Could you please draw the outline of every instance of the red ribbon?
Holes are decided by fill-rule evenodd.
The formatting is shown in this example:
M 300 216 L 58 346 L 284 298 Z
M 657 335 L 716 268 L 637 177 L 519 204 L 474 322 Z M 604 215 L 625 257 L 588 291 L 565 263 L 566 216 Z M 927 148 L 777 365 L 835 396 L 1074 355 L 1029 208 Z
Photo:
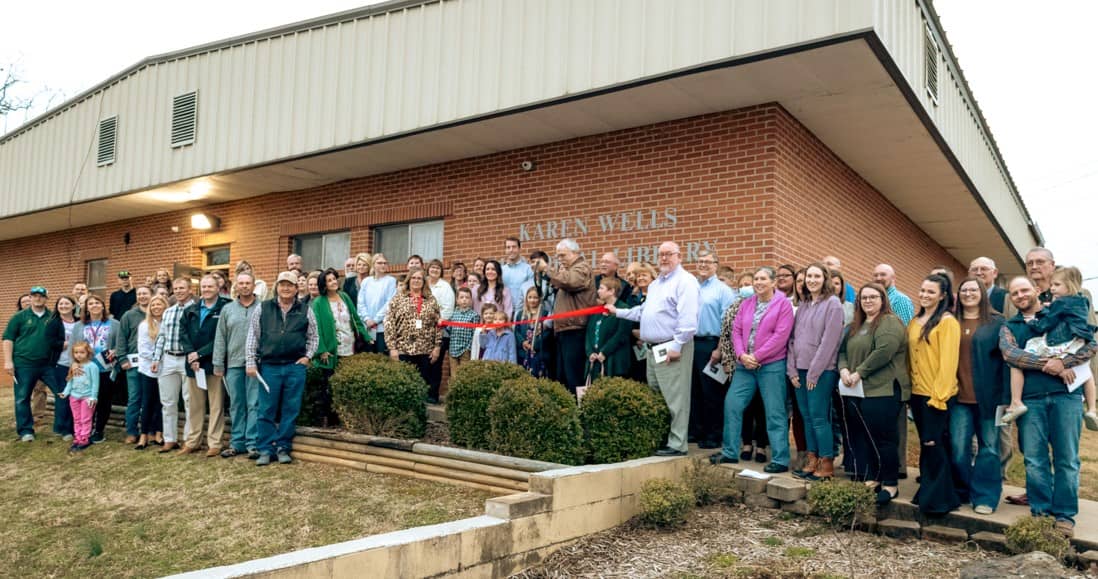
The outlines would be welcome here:
M 458 322 L 444 320 L 439 322 L 439 327 L 444 326 L 466 328 L 479 328 L 490 329 L 535 323 L 544 321 L 574 317 L 588 316 L 608 313 L 607 308 L 603 305 L 591 307 L 555 314 L 543 317 L 509 322 L 501 323 L 492 323 L 488 324 L 482 323 Z

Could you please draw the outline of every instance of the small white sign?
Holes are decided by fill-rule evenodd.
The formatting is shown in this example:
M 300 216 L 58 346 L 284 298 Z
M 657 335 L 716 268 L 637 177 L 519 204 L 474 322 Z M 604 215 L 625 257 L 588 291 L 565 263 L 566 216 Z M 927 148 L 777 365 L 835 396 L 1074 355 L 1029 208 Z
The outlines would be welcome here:
M 1075 380 L 1068 387 L 1068 392 L 1074 392 L 1088 380 L 1092 378 L 1092 373 L 1089 364 L 1083 364 L 1072 368 L 1075 375 Z
M 652 348 L 653 357 L 656 364 L 661 364 L 669 361 L 669 353 L 674 342 L 673 341 L 669 341 L 657 345 Z
M 128 354 L 127 359 L 131 367 L 138 367 L 140 360 L 140 358 L 138 354 Z
M 270 388 L 269 386 L 262 376 L 262 375 L 257 372 L 256 377 L 258 381 L 264 388 L 266 392 L 270 393 Z
M 743 469 L 739 474 L 744 477 L 762 480 L 766 480 L 772 477 L 770 474 L 763 473 L 750 469 Z
M 714 380 L 721 384 L 725 384 L 728 379 L 728 374 L 723 369 L 722 365 L 719 363 L 712 363 L 712 362 L 707 365 L 703 371 L 703 373 L 709 376 Z
M 854 386 L 847 386 L 840 381 L 839 392 L 841 396 L 850 397 L 865 398 L 865 396 L 863 380 L 859 380 Z
M 196 384 L 198 388 L 204 391 L 208 390 L 206 375 L 204 369 L 200 368 L 195 371 L 195 376 Z
M 1007 405 L 998 405 L 996 409 L 994 421 L 996 427 L 1004 427 L 1010 424 L 1003 421 L 1003 416 L 1008 407 Z

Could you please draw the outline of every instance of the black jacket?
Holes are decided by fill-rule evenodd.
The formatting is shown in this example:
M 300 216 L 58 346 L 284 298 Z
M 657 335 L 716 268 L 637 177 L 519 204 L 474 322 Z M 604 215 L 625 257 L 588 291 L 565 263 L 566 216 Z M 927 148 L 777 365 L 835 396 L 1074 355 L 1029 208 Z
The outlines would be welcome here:
M 218 296 L 217 301 L 210 312 L 200 324 L 200 308 L 204 302 L 200 299 L 185 309 L 181 317 L 180 345 L 186 356 L 195 351 L 199 356 L 199 364 L 209 376 L 213 371 L 212 356 L 217 327 L 222 308 L 232 300 Z M 193 371 L 188 363 L 187 368 L 187 376 L 193 376 Z
M 56 365 L 63 350 L 65 343 L 65 330 L 63 322 L 59 315 L 54 314 L 48 322 L 46 330 L 46 336 L 49 343 L 49 359 L 51 365 Z
M 1007 297 L 1007 291 L 1000 287 L 996 286 L 991 289 L 989 297 L 989 302 L 992 308 L 999 313 L 1003 313 Z
M 1010 375 L 1003 358 L 999 345 L 1000 331 L 1006 320 L 1000 315 L 993 313 L 990 321 L 978 327 L 972 337 L 971 347 L 973 380 L 980 419 L 995 419 L 996 406 L 1010 403 Z

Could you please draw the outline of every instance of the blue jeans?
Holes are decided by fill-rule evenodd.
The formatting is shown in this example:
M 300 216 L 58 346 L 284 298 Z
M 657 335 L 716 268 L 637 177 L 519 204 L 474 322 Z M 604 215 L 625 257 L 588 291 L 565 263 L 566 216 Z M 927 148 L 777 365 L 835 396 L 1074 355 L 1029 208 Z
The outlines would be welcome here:
M 34 420 L 30 405 L 30 397 L 36 384 L 41 380 L 57 395 L 64 390 L 64 381 L 60 385 L 60 389 L 56 383 L 54 370 L 49 364 L 40 366 L 15 367 L 13 391 L 15 407 L 16 428 L 19 436 L 34 434 Z M 59 426 L 58 422 L 64 412 L 68 417 L 68 432 L 59 432 L 59 434 L 72 434 L 72 424 L 71 411 L 67 402 L 55 399 L 55 415 L 54 430 L 58 432 Z M 62 411 L 59 407 L 66 407 Z
M 271 391 L 259 386 L 259 410 L 257 426 L 258 451 L 263 454 L 270 454 L 290 451 L 295 430 L 295 423 L 301 409 L 306 370 L 305 366 L 295 363 L 288 364 L 260 364 L 259 371 Z M 275 423 L 276 415 L 280 416 L 277 429 Z
M 786 407 L 785 359 L 766 364 L 755 370 L 749 370 L 737 363 L 731 385 L 725 397 L 722 453 L 726 458 L 739 460 L 743 414 L 757 391 L 761 393 L 765 410 L 767 430 L 771 446 L 772 462 L 788 467 L 790 457 L 789 440 L 789 420 Z
M 230 443 L 231 448 L 240 451 L 256 449 L 258 445 L 257 438 L 257 423 L 259 404 L 259 391 L 262 389 L 257 379 L 246 375 L 245 367 L 238 367 L 226 369 L 225 382 L 230 400 L 230 414 L 232 421 L 232 429 Z
M 835 454 L 834 435 L 832 425 L 832 395 L 838 383 L 838 373 L 833 370 L 824 371 L 812 391 L 807 389 L 807 370 L 797 369 L 801 386 L 795 389 L 796 401 L 803 417 L 805 428 L 806 450 L 824 458 L 834 458 Z
M 1059 520 L 1073 521 L 1078 511 L 1078 494 L 1080 465 L 1079 446 L 1083 410 L 1080 393 L 1063 393 L 1024 399 L 1029 411 L 1018 419 L 1026 473 L 1026 488 L 1032 514 L 1036 516 L 1052 516 Z M 1048 450 L 1051 445 L 1051 464 Z
M 980 419 L 978 404 L 951 403 L 950 419 L 951 458 L 956 490 L 962 502 L 970 502 L 974 507 L 983 505 L 995 509 L 999 503 L 1002 489 L 1002 482 L 998 452 L 999 430 L 995 425 L 994 418 Z M 974 435 L 977 440 L 978 449 L 974 461 L 971 442 Z
M 139 377 L 138 370 L 135 366 L 129 369 L 124 371 L 127 384 L 127 403 L 125 415 L 125 427 L 127 436 L 138 436 L 142 433 L 139 427 L 143 398 L 143 389 Z
M 67 376 L 70 366 L 55 365 L 52 369 L 53 377 L 52 381 L 46 381 L 46 383 L 54 394 L 54 417 L 53 430 L 56 434 L 64 436 L 74 434 L 74 422 L 71 408 L 67 400 L 62 400 L 59 396 L 63 391 L 67 382 Z

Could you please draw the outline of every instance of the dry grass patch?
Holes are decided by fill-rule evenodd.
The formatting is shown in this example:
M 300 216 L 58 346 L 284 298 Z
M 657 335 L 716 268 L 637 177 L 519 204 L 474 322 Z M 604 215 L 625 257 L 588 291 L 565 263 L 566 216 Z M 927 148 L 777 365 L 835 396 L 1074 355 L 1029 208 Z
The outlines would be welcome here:
M 16 441 L 11 390 L 0 397 L 0 521 L 0 567 L 27 577 L 149 577 L 234 563 L 294 550 L 358 538 L 374 534 L 479 515 L 488 493 L 455 486 L 299 462 L 259 468 L 247 459 L 198 458 L 156 454 L 156 446 L 141 452 L 115 441 L 94 446 L 80 454 L 68 455 L 68 444 L 39 427 L 39 440 L 29 444 Z M 117 441 L 121 433 L 108 430 L 108 438 Z

